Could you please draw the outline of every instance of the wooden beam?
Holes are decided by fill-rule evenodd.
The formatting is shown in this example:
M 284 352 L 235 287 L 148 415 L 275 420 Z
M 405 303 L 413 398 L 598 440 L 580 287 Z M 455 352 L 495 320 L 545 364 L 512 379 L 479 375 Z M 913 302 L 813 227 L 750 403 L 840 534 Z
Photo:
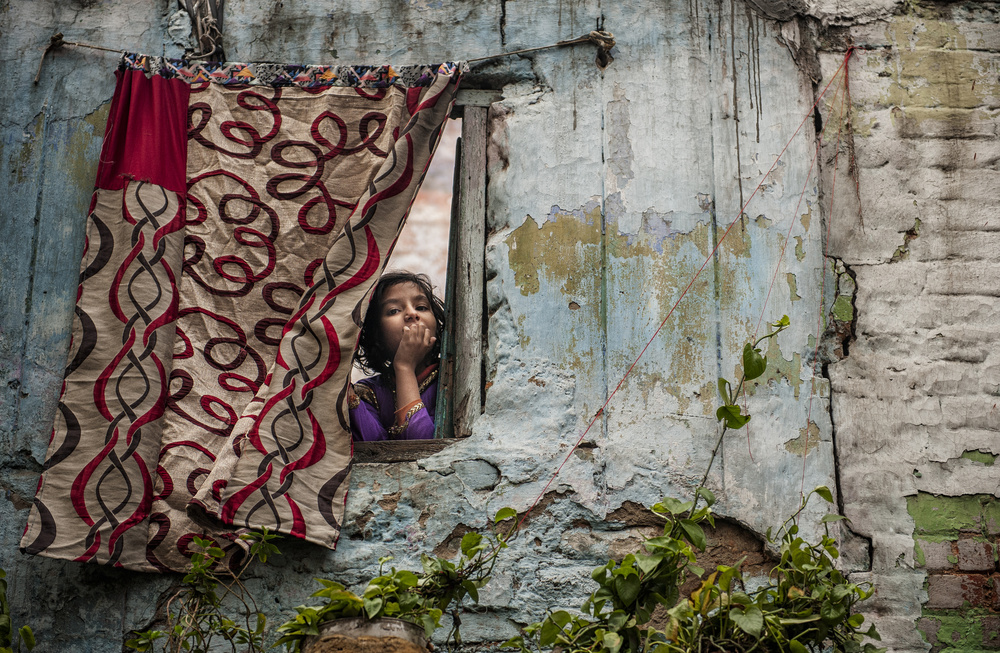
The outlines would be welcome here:
M 460 89 L 456 97 L 455 104 L 459 106 L 475 106 L 488 108 L 490 105 L 503 99 L 502 92 L 497 90 L 487 89 Z
M 462 128 L 462 152 L 460 170 L 460 192 L 456 222 L 455 257 L 453 308 L 454 321 L 450 328 L 453 339 L 452 417 L 452 432 L 455 437 L 464 437 L 471 434 L 472 425 L 481 412 L 483 336 L 484 272 L 485 258 L 487 106 L 465 106 Z

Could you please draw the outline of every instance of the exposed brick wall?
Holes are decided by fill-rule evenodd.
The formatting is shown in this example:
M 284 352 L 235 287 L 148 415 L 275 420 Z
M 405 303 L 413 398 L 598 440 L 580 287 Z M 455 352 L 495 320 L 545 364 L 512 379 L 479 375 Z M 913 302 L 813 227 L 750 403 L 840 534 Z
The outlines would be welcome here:
M 944 497 L 921 493 L 908 499 L 908 511 L 914 520 L 914 559 L 917 567 L 927 571 L 926 587 L 927 597 L 917 627 L 932 646 L 930 651 L 1000 649 L 1000 565 L 998 561 L 998 546 L 1000 542 L 1000 501 L 989 495 L 968 495 L 960 497 Z

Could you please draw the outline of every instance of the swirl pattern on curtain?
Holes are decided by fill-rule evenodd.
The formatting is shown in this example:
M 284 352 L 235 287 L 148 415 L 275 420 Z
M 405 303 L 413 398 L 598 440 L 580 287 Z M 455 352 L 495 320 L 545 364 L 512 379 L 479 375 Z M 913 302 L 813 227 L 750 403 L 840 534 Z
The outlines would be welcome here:
M 29 553 L 143 570 L 185 569 L 194 535 L 208 535 L 236 556 L 241 530 L 266 527 L 333 548 L 339 535 L 350 472 L 351 448 L 345 395 L 359 325 L 369 291 L 386 264 L 454 102 L 462 69 L 460 65 L 334 67 L 188 63 L 127 53 L 120 64 L 88 225 L 70 354 L 49 451 L 22 544 Z

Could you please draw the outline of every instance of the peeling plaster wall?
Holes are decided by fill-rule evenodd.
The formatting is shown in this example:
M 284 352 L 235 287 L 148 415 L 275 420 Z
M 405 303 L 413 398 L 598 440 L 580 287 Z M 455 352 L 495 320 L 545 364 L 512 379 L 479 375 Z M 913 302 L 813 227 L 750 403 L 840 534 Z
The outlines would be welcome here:
M 708 462 L 715 437 L 716 377 L 736 378 L 741 346 L 754 332 L 767 295 L 766 321 L 790 314 L 794 326 L 768 345 L 769 373 L 747 392 L 752 428 L 727 439 L 709 481 L 727 521 L 710 539 L 715 555 L 760 554 L 758 534 L 780 523 L 797 504 L 800 488 L 828 484 L 854 528 L 841 532 L 845 567 L 880 588 L 869 609 L 894 651 L 990 647 L 997 589 L 965 590 L 995 572 L 996 529 L 982 513 L 941 525 L 937 509 L 963 497 L 984 506 L 1000 493 L 992 457 L 999 453 L 996 268 L 998 59 L 997 3 L 726 2 L 644 3 L 641 8 L 596 0 L 394 1 L 228 0 L 225 47 L 230 60 L 411 63 L 475 57 L 576 37 L 602 25 L 618 38 L 615 64 L 600 74 L 589 46 L 540 52 L 478 67 L 467 83 L 503 91 L 489 113 L 486 274 L 487 334 L 485 403 L 471 437 L 416 463 L 356 465 L 341 540 L 335 553 L 292 541 L 249 581 L 274 623 L 307 598 L 316 575 L 356 584 L 389 552 L 403 565 L 418 563 L 421 552 L 453 553 L 462 534 L 504 505 L 527 509 L 733 221 L 733 230 L 540 503 L 462 628 L 472 648 L 505 639 L 549 608 L 574 608 L 591 589 L 588 571 L 607 557 L 634 549 L 653 525 L 640 509 L 662 496 L 691 494 Z M 130 0 L 0 1 L 0 157 L 5 199 L 0 206 L 0 565 L 9 571 L 15 622 L 31 621 L 44 651 L 120 651 L 126 632 L 152 624 L 175 577 L 145 576 L 20 555 L 17 546 L 44 457 L 64 363 L 85 217 L 113 82 L 114 55 L 66 48 L 47 57 L 38 86 L 31 84 L 47 37 L 61 29 L 66 39 L 178 56 L 188 37 L 174 3 Z M 826 139 L 820 180 L 809 176 L 818 122 L 802 120 L 838 65 L 849 42 L 869 46 L 852 59 L 853 137 L 834 158 L 833 105 L 824 105 Z M 740 217 L 741 207 L 798 127 L 781 162 Z M 954 639 L 955 623 L 971 616 L 980 625 Z M 813 505 L 806 520 L 812 533 L 824 506 Z

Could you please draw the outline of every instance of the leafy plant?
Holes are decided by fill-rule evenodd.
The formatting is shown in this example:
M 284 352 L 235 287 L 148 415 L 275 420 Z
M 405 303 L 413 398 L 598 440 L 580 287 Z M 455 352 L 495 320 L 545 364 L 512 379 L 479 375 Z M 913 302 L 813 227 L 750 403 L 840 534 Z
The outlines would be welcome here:
M 195 552 L 191 559 L 191 570 L 183 577 L 182 586 L 167 602 L 167 631 L 149 630 L 135 633 L 135 637 L 126 641 L 126 646 L 137 651 L 154 651 L 159 642 L 164 653 L 206 653 L 219 650 L 219 643 L 226 643 L 233 652 L 242 651 L 257 653 L 264 650 L 263 638 L 267 619 L 240 578 L 255 559 L 265 563 L 269 556 L 279 554 L 277 546 L 271 541 L 279 536 L 265 529 L 261 532 L 245 534 L 240 537 L 249 542 L 249 553 L 244 563 L 235 572 L 220 564 L 226 553 L 212 541 L 195 536 L 193 542 L 200 550 Z M 227 616 L 226 605 L 233 602 L 241 607 L 239 621 Z
M 324 579 L 316 579 L 323 587 L 311 596 L 327 600 L 322 606 L 297 606 L 295 616 L 277 629 L 283 636 L 274 645 L 284 645 L 287 651 L 300 652 L 304 640 L 310 636 L 318 636 L 321 623 L 335 619 L 357 617 L 372 620 L 382 617 L 394 617 L 422 626 L 428 638 L 441 626 L 441 617 L 446 613 L 451 614 L 453 626 L 446 639 L 450 643 L 461 644 L 459 608 L 466 597 L 478 603 L 480 589 L 488 583 L 500 551 L 506 548 L 515 533 L 513 529 L 505 534 L 494 532 L 488 538 L 476 532 L 465 533 L 461 541 L 459 558 L 456 563 L 443 558 L 422 555 L 422 570 L 417 572 L 390 567 L 387 573 L 384 566 L 393 558 L 385 557 L 379 559 L 379 575 L 372 579 L 360 596 L 346 589 L 342 584 Z M 512 508 L 502 508 L 494 517 L 494 529 L 502 522 L 517 515 Z
M 825 531 L 819 544 L 810 544 L 799 536 L 798 517 L 814 493 L 832 504 L 832 493 L 824 486 L 819 486 L 803 498 L 799 508 L 781 527 L 780 560 L 770 572 L 767 584 L 752 592 L 741 591 L 745 587 L 738 564 L 732 567 L 719 566 L 688 599 L 668 610 L 669 623 L 665 631 L 657 635 L 657 643 L 648 651 L 659 653 L 717 649 L 735 652 L 766 651 L 788 651 L 795 653 L 822 651 L 875 653 L 884 650 L 864 641 L 865 637 L 880 639 L 874 624 L 862 633 L 863 615 L 853 613 L 853 607 L 873 594 L 870 584 L 850 583 L 834 565 L 840 554 L 828 529 L 829 523 L 844 518 L 838 515 L 828 514 L 821 520 Z
M 831 491 L 822 485 L 802 499 L 800 507 L 781 527 L 781 558 L 770 574 L 768 585 L 747 593 L 739 562 L 731 566 L 721 565 L 688 597 L 680 597 L 680 587 L 691 575 L 701 578 L 705 571 L 696 565 L 696 552 L 707 548 L 702 523 L 714 524 L 711 508 L 716 499 L 704 485 L 727 430 L 742 428 L 751 418 L 736 404 L 745 384 L 765 373 L 768 362 L 758 345 L 790 326 L 787 316 L 771 324 L 770 333 L 744 346 L 741 377 L 735 388 L 723 377 L 717 381 L 722 404 L 716 414 L 721 427 L 710 461 L 691 502 L 666 497 L 651 509 L 666 519 L 663 535 L 645 540 L 642 551 L 594 569 L 592 576 L 599 586 L 581 606 L 580 615 L 559 610 L 524 628 L 521 635 L 503 644 L 522 653 L 553 647 L 563 653 L 670 653 L 712 651 L 749 653 L 756 651 L 875 653 L 880 650 L 862 640 L 879 638 L 874 626 L 862 634 L 863 615 L 851 613 L 856 604 L 872 595 L 871 587 L 849 583 L 833 564 L 840 554 L 828 530 L 829 523 L 844 518 L 830 514 L 822 519 L 826 531 L 819 545 L 810 544 L 800 537 L 797 520 L 813 493 L 832 503 Z M 667 629 L 660 631 L 648 624 L 658 606 L 667 614 Z
M 564 653 L 617 653 L 621 651 L 646 651 L 657 631 L 646 626 L 657 606 L 672 606 L 678 602 L 680 587 L 690 574 L 700 576 L 705 571 L 696 566 L 695 549 L 704 550 L 706 539 L 701 523 L 715 524 L 710 509 L 716 498 L 706 488 L 699 488 L 698 494 L 705 498 L 705 506 L 696 510 L 694 503 L 667 498 L 653 506 L 652 510 L 667 520 L 663 536 L 647 539 L 643 546 L 644 552 L 629 554 L 620 561 L 612 560 L 593 571 L 592 577 L 600 587 L 584 601 L 579 616 L 563 611 L 552 612 L 542 621 L 526 626 L 522 635 L 507 641 L 501 646 L 525 652 L 558 646 Z
M 6 572 L 0 567 L 0 653 L 13 653 L 21 650 L 21 643 L 30 651 L 35 647 L 35 639 L 31 626 L 25 625 L 15 630 L 13 626 L 7 592 Z

